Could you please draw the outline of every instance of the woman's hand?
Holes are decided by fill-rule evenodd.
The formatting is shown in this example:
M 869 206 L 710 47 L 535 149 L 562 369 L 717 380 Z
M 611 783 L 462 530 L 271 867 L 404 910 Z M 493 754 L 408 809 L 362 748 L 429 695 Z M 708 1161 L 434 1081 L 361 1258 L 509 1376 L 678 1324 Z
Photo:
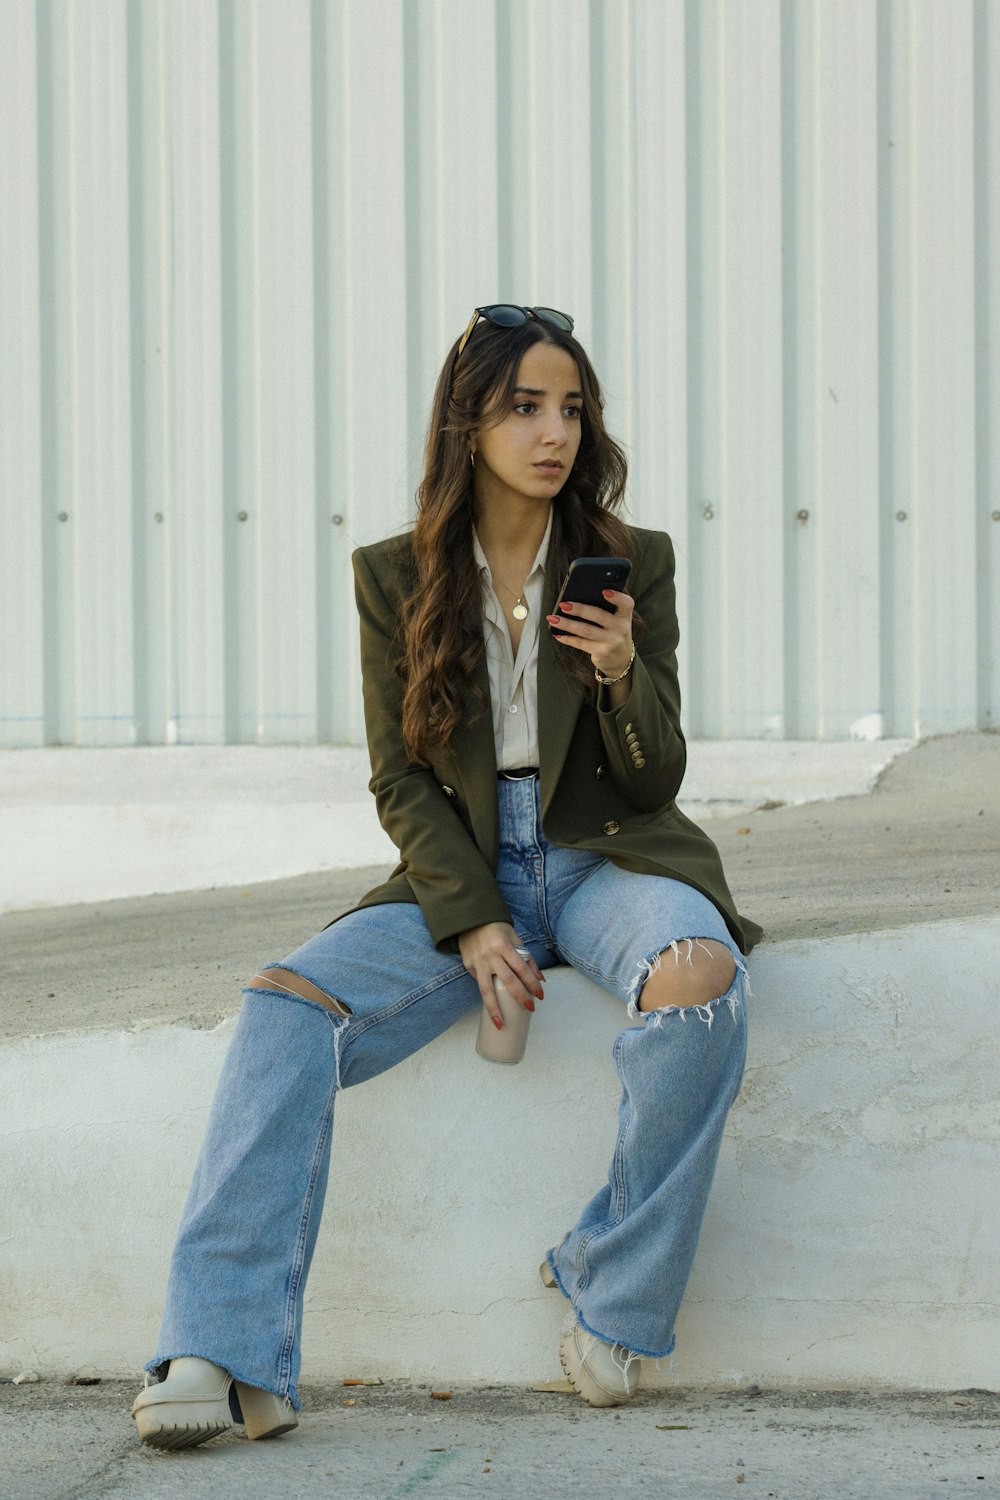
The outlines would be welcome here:
M 542 999 L 543 976 L 539 967 L 531 957 L 524 957 L 518 951 L 519 939 L 514 927 L 505 923 L 489 923 L 463 931 L 458 937 L 461 956 L 467 972 L 475 978 L 486 1008 L 498 1029 L 502 1029 L 502 1021 L 493 986 L 494 975 L 500 979 L 514 999 L 530 1011 L 534 1010 L 534 998 Z
M 592 605 L 563 601 L 557 607 L 562 613 L 546 616 L 548 623 L 557 628 L 553 635 L 556 641 L 588 654 L 595 669 L 608 677 L 616 677 L 627 670 L 632 655 L 632 618 L 636 602 L 630 595 L 606 588 L 602 595 L 615 609 L 610 613 Z

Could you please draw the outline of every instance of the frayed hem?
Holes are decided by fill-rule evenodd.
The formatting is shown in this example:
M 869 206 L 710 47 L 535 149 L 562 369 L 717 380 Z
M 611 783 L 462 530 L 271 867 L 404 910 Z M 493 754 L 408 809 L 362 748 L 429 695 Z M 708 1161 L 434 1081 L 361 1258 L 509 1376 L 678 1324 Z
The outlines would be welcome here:
M 143 1366 L 147 1376 L 152 1375 L 156 1377 L 153 1381 L 147 1380 L 143 1383 L 147 1386 L 160 1383 L 167 1377 L 159 1375 L 160 1370 L 174 1359 L 191 1358 L 203 1359 L 223 1369 L 232 1376 L 234 1382 L 273 1394 L 294 1410 L 297 1415 L 301 1413 L 301 1401 L 294 1387 L 290 1385 L 286 1392 L 272 1385 L 262 1384 L 259 1379 L 250 1379 L 214 1356 L 201 1350 L 185 1350 L 175 1352 L 169 1355 L 155 1357 Z
M 747 965 L 741 956 L 729 950 L 736 967 L 736 975 L 730 988 L 722 995 L 703 1003 L 684 1006 L 667 1005 L 644 1012 L 638 1008 L 642 990 L 648 979 L 661 968 L 664 953 L 673 952 L 675 965 L 681 963 L 681 944 L 687 944 L 686 963 L 691 965 L 695 946 L 704 948 L 704 940 L 698 936 L 674 940 L 665 947 L 638 961 L 636 976 L 630 989 L 626 1012 L 630 1019 L 650 1024 L 655 1028 L 661 1026 L 668 1016 L 678 1016 L 684 1021 L 692 1010 L 710 1031 L 718 1008 L 725 1003 L 735 1022 L 740 1001 L 739 991 L 741 982 L 748 996 L 752 996 Z
M 563 1331 L 570 1332 L 575 1323 L 594 1338 L 612 1348 L 617 1347 L 626 1351 L 629 1357 L 622 1368 L 626 1370 L 634 1358 L 644 1358 L 656 1361 L 666 1358 L 674 1353 L 676 1345 L 676 1335 L 673 1335 L 667 1348 L 658 1352 L 654 1350 L 633 1346 L 599 1331 L 594 1328 L 583 1318 L 575 1305 Z

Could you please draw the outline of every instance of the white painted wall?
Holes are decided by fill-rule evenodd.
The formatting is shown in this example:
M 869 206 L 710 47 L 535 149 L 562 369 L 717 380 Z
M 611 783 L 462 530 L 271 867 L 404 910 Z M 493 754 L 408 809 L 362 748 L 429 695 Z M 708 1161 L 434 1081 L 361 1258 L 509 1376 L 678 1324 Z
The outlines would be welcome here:
M 747 1081 L 731 1120 L 672 1361 L 648 1382 L 955 1387 L 1000 1385 L 1000 1201 L 995 1191 L 998 919 L 975 920 L 761 948 L 753 956 L 752 1046 Z M 622 1020 L 619 1004 L 562 970 L 533 1021 L 526 1061 L 514 1069 L 494 1068 L 475 1057 L 472 1018 L 395 1071 L 342 1097 L 338 1109 L 331 1190 L 307 1298 L 304 1379 L 369 1376 L 517 1382 L 558 1377 L 557 1339 L 566 1304 L 537 1281 L 537 1264 L 603 1177 L 615 1127 L 616 1086 L 608 1051 Z M 109 1374 L 135 1372 L 153 1352 L 171 1244 L 232 1022 L 210 1032 L 160 1025 L 130 1032 L 33 1038 L 0 1048 L 0 1204 L 0 1279 L 5 1289 L 0 1371 L 66 1375 L 84 1366 Z
M 796 739 L 926 735 L 997 724 L 1000 702 L 1000 9 L 981 0 L 795 0 L 177 0 L 0 0 L 0 547 L 0 745 L 362 743 L 349 551 L 408 520 L 435 371 L 476 304 L 503 299 L 568 308 L 606 383 L 609 423 L 632 453 L 632 518 L 671 531 L 677 543 L 687 730 L 695 737 Z

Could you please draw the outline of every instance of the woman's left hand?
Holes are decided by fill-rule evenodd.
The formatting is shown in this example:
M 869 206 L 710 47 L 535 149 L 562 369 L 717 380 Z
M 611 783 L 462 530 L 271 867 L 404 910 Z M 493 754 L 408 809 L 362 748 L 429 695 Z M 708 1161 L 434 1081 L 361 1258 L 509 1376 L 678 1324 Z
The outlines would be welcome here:
M 546 616 L 550 625 L 557 627 L 553 634 L 556 641 L 588 654 L 595 669 L 608 677 L 616 677 L 627 670 L 632 654 L 632 620 L 635 602 L 630 595 L 610 589 L 602 590 L 604 598 L 615 607 L 613 614 L 594 606 L 565 600 L 556 606 L 560 613 Z

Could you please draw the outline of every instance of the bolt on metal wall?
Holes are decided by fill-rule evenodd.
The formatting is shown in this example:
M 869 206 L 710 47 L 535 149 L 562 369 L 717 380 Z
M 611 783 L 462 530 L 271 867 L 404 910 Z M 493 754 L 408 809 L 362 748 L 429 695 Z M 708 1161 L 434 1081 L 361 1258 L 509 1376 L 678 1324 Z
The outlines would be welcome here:
M 350 549 L 408 524 L 435 374 L 475 304 L 498 299 L 568 308 L 605 384 L 609 425 L 631 453 L 630 518 L 671 532 L 677 546 L 686 727 L 693 736 L 824 738 L 935 733 L 996 725 L 1000 716 L 1000 191 L 1000 14 L 985 0 L 916 5 L 901 0 L 344 0 L 0 0 L 0 503 L 5 583 L 0 595 L 0 744 L 362 742 Z

